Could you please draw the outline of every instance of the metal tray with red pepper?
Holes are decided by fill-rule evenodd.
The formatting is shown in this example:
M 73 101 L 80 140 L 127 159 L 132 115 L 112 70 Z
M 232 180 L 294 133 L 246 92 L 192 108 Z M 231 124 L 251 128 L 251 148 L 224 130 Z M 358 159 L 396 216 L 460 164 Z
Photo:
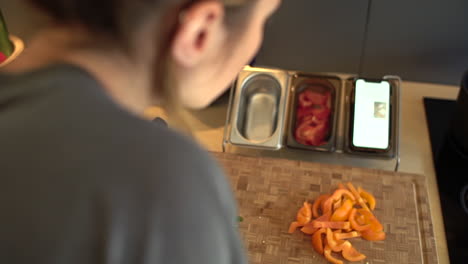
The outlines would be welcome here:
M 292 90 L 293 93 L 290 110 L 287 143 L 289 147 L 320 151 L 326 151 L 331 152 L 335 150 L 336 144 L 336 127 L 338 111 L 338 93 L 342 83 L 338 77 L 320 76 L 297 75 L 293 77 Z

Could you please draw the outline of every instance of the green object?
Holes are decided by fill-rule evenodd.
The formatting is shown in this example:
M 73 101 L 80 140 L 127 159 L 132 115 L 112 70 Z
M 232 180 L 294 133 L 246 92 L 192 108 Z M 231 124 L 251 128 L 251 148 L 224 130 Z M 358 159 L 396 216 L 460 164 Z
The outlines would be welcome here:
M 238 217 L 238 222 L 243 222 L 244 221 L 243 217 L 239 216 Z
M 1 9 L 0 12 L 0 52 L 2 53 L 8 57 L 13 53 L 14 49 L 13 45 L 9 39 L 9 35 L 4 18 Z

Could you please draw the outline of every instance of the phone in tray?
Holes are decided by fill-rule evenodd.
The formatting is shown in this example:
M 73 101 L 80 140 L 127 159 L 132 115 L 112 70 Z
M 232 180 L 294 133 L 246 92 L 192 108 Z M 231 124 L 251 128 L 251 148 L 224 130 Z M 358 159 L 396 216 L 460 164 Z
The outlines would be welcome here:
M 368 152 L 375 152 L 380 153 L 389 151 L 391 147 L 392 108 L 392 88 L 390 83 L 385 80 L 373 80 L 360 78 L 356 80 L 354 84 L 354 88 L 351 94 L 350 125 L 350 147 L 353 151 Z

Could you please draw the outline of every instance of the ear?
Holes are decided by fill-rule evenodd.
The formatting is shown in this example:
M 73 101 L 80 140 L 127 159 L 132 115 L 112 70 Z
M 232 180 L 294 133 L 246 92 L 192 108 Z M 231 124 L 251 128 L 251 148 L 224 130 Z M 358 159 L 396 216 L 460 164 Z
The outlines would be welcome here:
M 220 0 L 209 0 L 207 1 L 200 1 L 194 4 L 184 11 L 181 17 L 180 25 L 176 32 L 172 45 L 171 50 L 172 55 L 176 63 L 184 67 L 192 67 L 200 62 L 205 56 L 209 50 L 210 46 L 216 42 L 221 35 L 222 26 L 221 26 L 224 19 L 224 7 Z

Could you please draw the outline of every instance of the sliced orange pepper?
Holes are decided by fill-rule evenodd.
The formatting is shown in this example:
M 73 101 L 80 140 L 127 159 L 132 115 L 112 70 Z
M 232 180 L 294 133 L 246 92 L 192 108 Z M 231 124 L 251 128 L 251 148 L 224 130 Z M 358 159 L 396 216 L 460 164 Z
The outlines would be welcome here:
M 288 233 L 293 234 L 296 229 L 302 226 L 302 225 L 295 221 L 291 223 L 288 230 Z
M 325 201 L 322 206 L 322 211 L 325 212 L 323 213 L 332 211 L 333 204 L 337 201 L 341 200 L 344 196 L 354 202 L 355 200 L 355 198 L 351 192 L 345 189 L 337 189 L 332 195 L 332 196 Z
M 343 261 L 340 260 L 333 257 L 331 253 L 332 251 L 329 245 L 327 243 L 324 248 L 324 255 L 327 260 L 331 263 L 336 264 L 343 264 Z
M 325 213 L 331 213 L 334 200 L 333 202 L 333 197 L 330 196 L 329 198 L 322 202 L 322 212 Z
M 307 202 L 304 202 L 303 206 L 298 212 L 296 217 L 297 219 L 297 221 L 291 223 L 288 231 L 289 233 L 293 233 L 297 228 L 303 226 L 311 221 L 312 217 L 312 213 L 311 204 Z
M 378 232 L 383 231 L 383 227 L 382 225 L 376 217 L 370 212 L 364 209 L 358 209 L 357 212 L 362 215 L 364 216 L 365 220 L 366 223 L 370 223 L 370 229 L 375 232 Z
M 370 211 L 369 207 L 367 205 L 362 198 L 359 193 L 356 189 L 353 184 L 349 182 L 350 183 L 347 183 L 348 188 L 350 189 L 355 199 L 359 204 L 362 207 L 367 210 Z
M 353 262 L 364 260 L 366 257 L 365 255 L 357 251 L 352 245 L 349 241 L 346 241 L 343 246 L 342 252 L 342 256 L 347 260 Z
M 352 209 L 353 209 L 353 205 L 352 201 L 347 199 L 347 200 L 344 201 L 343 205 L 334 212 L 331 218 L 331 221 L 343 221 L 348 220 Z
M 315 201 L 312 207 L 313 215 L 313 217 L 318 218 L 320 215 L 318 210 L 321 205 L 322 205 L 323 201 L 324 201 L 330 197 L 330 195 L 324 194 L 325 195 L 320 195 Z
M 335 239 L 340 240 L 348 239 L 353 238 L 360 237 L 361 235 L 361 233 L 356 231 L 351 231 L 353 232 L 342 233 L 334 232 Z
M 371 210 L 375 210 L 376 204 L 376 200 L 374 196 L 360 187 L 359 186 L 357 190 L 359 194 L 365 201 L 366 201 L 369 206 L 369 207 Z
M 312 226 L 312 227 L 319 228 L 323 228 L 340 229 L 348 229 L 351 227 L 350 222 L 333 222 L 317 221 L 315 220 L 311 222 Z
M 333 210 L 336 210 L 341 207 L 343 203 L 342 199 L 338 200 L 333 203 Z
M 334 252 L 341 252 L 343 248 L 345 241 L 341 240 L 336 240 L 333 233 L 330 228 L 327 228 L 326 232 L 327 236 L 326 235 L 327 241 L 327 243 Z
M 326 229 L 322 228 L 323 229 L 320 229 L 312 235 L 312 245 L 316 252 L 322 255 L 324 254 L 324 249 L 322 235 L 324 235 L 326 233 Z
M 362 215 L 360 215 L 355 219 L 357 223 L 361 225 L 365 225 L 366 224 L 365 217 Z
M 368 229 L 370 230 L 363 231 L 362 234 L 362 238 L 369 241 L 380 241 L 385 240 L 386 236 L 386 233 L 382 231 L 376 232 L 372 230 Z
M 355 201 L 355 197 L 354 196 L 351 192 L 346 189 L 339 189 L 335 191 L 332 196 L 334 201 L 336 201 L 345 197 L 353 201 Z
M 298 222 L 303 225 L 304 225 L 310 222 L 312 218 L 312 213 L 311 204 L 307 202 L 304 202 L 303 206 L 299 211 L 297 215 L 297 222 Z
M 356 219 L 357 209 L 355 208 L 353 208 L 349 216 L 349 221 L 353 229 L 357 231 L 362 231 L 370 229 L 371 225 L 370 223 L 367 223 L 363 225 L 357 223 Z
M 302 232 L 309 235 L 312 235 L 319 229 L 317 228 L 312 227 L 312 226 L 310 223 L 306 225 L 301 228 L 301 232 Z
M 367 257 L 354 248 L 350 241 L 345 240 L 352 238 L 361 237 L 366 240 L 375 241 L 384 240 L 386 236 L 382 225 L 373 213 L 376 205 L 375 197 L 361 188 L 356 189 L 351 183 L 347 183 L 347 188 L 344 184 L 339 184 L 338 189 L 334 191 L 332 195 L 320 195 L 312 204 L 305 202 L 297 214 L 295 222 L 291 223 L 290 230 L 291 233 L 300 226 L 302 232 L 312 235 L 312 246 L 318 254 L 323 254 L 328 261 L 334 264 L 343 264 L 343 261 L 333 256 L 333 252 L 340 252 L 344 259 L 352 262 L 364 260 Z M 354 207 L 356 203 L 359 204 L 359 209 Z
M 309 223 L 305 225 L 301 230 L 303 233 L 311 235 L 315 233 L 318 229 L 319 228 L 314 228 L 312 225 L 312 223 Z M 316 219 L 315 221 L 329 221 L 331 216 L 331 213 L 326 213 L 328 214 L 325 214 Z

